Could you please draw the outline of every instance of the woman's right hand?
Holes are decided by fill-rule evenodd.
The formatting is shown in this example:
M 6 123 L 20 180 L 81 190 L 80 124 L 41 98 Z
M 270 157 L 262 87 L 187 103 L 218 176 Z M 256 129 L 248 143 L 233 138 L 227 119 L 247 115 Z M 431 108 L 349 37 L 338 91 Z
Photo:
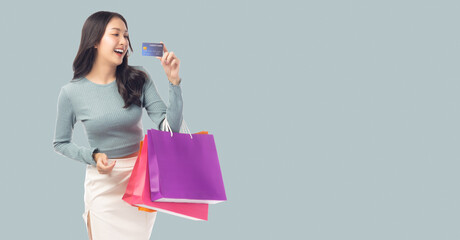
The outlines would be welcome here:
M 93 157 L 97 164 L 96 163 L 96 167 L 99 173 L 102 174 L 106 174 L 110 173 L 115 165 L 116 161 L 114 161 L 110 164 L 108 164 L 108 158 L 106 154 L 104 153 L 95 153 Z

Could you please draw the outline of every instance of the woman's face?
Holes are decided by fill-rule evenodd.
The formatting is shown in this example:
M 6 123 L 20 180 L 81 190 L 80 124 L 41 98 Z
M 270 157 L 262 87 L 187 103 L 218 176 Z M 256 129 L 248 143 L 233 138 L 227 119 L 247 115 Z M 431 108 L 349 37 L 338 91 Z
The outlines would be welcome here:
M 99 44 L 96 45 L 97 49 L 97 61 L 102 61 L 117 66 L 121 64 L 129 46 L 128 34 L 127 29 L 124 23 L 121 19 L 117 17 L 113 17 L 108 23 L 104 34 Z M 120 53 L 116 52 L 116 48 L 123 51 Z

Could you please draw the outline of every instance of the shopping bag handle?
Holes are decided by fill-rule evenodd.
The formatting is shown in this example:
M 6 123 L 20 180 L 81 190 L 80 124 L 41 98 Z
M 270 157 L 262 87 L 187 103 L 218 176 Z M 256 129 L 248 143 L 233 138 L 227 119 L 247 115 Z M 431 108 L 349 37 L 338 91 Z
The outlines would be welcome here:
M 171 135 L 171 137 L 173 136 L 173 132 L 167 120 L 167 117 L 165 117 L 162 127 L 162 131 L 169 131 Z M 186 124 L 185 120 L 182 120 L 182 123 L 181 128 L 179 132 L 186 133 L 188 133 L 190 136 L 192 140 L 193 138 L 192 134 L 191 134 L 189 129 Z

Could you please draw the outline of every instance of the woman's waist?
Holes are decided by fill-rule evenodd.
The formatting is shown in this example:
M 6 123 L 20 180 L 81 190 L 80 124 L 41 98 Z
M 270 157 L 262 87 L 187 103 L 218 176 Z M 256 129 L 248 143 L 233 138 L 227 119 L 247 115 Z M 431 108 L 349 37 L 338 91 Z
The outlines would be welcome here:
M 136 141 L 132 144 L 123 146 L 112 147 L 104 147 L 103 144 L 99 145 L 95 144 L 90 146 L 98 148 L 98 152 L 106 154 L 108 158 L 115 158 L 119 159 L 124 158 L 128 158 L 132 157 L 137 156 L 140 148 L 140 142 Z
M 131 154 L 129 154 L 125 156 L 119 157 L 116 158 L 118 159 L 122 159 L 126 158 L 137 157 L 139 153 L 137 150 L 136 152 L 135 152 Z
M 119 158 L 108 158 L 108 164 L 110 164 L 114 161 L 116 161 L 115 166 L 115 168 L 122 167 L 132 167 L 134 166 L 137 159 L 137 156 L 131 156 L 133 157 Z

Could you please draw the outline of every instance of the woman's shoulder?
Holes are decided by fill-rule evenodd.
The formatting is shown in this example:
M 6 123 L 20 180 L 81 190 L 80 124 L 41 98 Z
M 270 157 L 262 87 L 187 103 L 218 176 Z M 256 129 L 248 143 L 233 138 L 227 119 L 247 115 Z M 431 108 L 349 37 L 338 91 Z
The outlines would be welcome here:
M 84 78 L 81 77 L 81 78 L 72 79 L 68 82 L 65 84 L 61 86 L 60 90 L 61 94 L 63 94 L 70 98 L 71 97 L 76 94 L 78 95 L 78 92 L 80 92 L 84 89 L 83 88 L 82 86 L 86 84 L 85 83 Z
M 84 79 L 85 78 L 82 77 L 78 78 L 72 79 L 61 87 L 62 88 L 69 89 L 70 91 L 70 89 L 78 87 L 78 86 L 83 84 L 84 83 Z

